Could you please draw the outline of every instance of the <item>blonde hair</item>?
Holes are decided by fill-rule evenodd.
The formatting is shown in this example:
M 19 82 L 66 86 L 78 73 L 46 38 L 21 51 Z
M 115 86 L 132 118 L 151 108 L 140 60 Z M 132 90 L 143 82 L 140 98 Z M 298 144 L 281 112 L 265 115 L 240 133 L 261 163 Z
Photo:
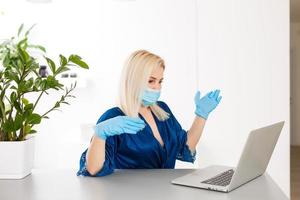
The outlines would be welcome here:
M 128 116 L 134 117 L 138 117 L 139 108 L 142 104 L 142 97 L 143 91 L 147 88 L 148 84 L 148 80 L 151 75 L 152 71 L 159 67 L 165 68 L 164 60 L 158 56 L 145 50 L 139 50 L 134 52 L 129 56 L 124 64 L 120 80 L 119 96 L 118 101 L 119 106 L 122 111 Z M 161 108 L 156 104 L 150 106 L 151 110 L 159 120 L 163 121 L 169 118 L 169 114 Z

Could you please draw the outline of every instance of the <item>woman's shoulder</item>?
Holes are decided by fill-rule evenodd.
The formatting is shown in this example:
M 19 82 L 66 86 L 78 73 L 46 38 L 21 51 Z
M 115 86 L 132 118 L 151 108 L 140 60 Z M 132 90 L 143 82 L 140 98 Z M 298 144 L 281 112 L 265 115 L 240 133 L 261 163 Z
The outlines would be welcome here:
M 110 108 L 103 113 L 99 118 L 97 121 L 97 123 L 104 121 L 111 118 L 124 115 L 124 114 L 120 108 L 118 107 L 114 107 Z

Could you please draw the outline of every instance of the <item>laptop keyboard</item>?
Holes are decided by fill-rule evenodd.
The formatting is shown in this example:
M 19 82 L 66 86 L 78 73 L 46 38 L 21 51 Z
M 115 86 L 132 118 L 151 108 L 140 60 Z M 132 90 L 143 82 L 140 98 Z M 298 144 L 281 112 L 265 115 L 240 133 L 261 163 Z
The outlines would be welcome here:
M 227 186 L 229 184 L 234 173 L 234 171 L 235 170 L 232 169 L 228 170 L 211 178 L 201 182 L 202 183 L 214 185 L 223 186 Z

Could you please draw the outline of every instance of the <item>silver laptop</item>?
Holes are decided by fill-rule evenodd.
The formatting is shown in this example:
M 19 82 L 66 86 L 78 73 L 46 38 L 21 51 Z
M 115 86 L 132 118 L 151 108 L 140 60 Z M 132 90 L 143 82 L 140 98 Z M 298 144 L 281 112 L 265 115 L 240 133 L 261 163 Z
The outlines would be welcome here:
M 229 192 L 242 185 L 256 178 L 264 173 L 266 169 L 284 124 L 284 121 L 274 124 L 251 131 L 249 135 L 238 164 L 236 168 L 229 167 L 223 166 L 217 166 L 213 165 L 202 169 L 197 170 L 194 172 L 178 178 L 172 181 L 173 184 L 181 185 L 200 188 L 216 191 Z

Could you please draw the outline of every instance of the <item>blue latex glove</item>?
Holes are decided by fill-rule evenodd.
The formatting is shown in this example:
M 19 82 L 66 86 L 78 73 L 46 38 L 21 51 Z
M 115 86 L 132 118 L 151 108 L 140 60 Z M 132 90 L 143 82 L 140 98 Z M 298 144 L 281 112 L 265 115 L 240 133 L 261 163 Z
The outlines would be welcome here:
M 105 140 L 110 136 L 119 135 L 125 133 L 131 134 L 135 134 L 139 131 L 143 129 L 145 126 L 145 122 L 141 119 L 137 117 L 136 118 L 132 117 L 124 116 L 119 116 L 112 118 L 99 123 L 94 127 L 95 132 L 98 137 L 104 140 Z
M 220 90 L 214 90 L 216 91 L 211 91 L 204 96 L 205 97 L 200 98 L 200 91 L 197 91 L 194 100 L 196 107 L 195 113 L 196 115 L 205 119 L 207 119 L 210 112 L 214 110 L 220 102 L 222 98 L 222 96 L 219 96 L 220 92 Z

